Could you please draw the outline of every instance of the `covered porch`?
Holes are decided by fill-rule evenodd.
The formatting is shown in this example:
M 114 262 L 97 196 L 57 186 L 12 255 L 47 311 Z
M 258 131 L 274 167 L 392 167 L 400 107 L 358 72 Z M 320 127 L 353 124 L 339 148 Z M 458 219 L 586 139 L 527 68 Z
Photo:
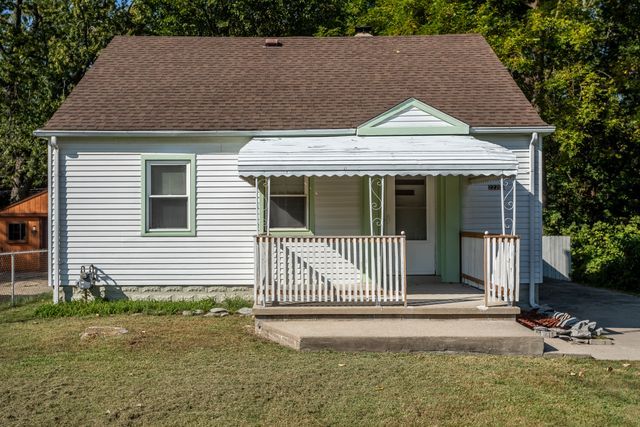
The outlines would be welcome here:
M 253 140 L 240 151 L 239 173 L 256 184 L 255 282 L 254 293 L 256 308 L 263 312 L 301 312 L 305 309 L 350 313 L 383 310 L 387 313 L 409 309 L 435 313 L 439 310 L 477 310 L 510 313 L 519 296 L 519 239 L 515 232 L 517 158 L 513 153 L 500 146 L 468 136 L 435 136 L 267 138 Z M 501 231 L 497 233 L 463 230 L 460 219 L 461 188 L 466 182 L 492 182 L 499 187 L 493 200 L 500 208 Z

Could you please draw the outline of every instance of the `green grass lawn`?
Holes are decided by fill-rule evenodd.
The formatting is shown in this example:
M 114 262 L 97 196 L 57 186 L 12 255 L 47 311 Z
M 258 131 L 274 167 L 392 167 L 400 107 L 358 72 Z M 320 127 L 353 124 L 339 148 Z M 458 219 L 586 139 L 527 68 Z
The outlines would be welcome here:
M 240 424 L 337 425 L 460 424 L 503 425 L 638 425 L 640 421 L 640 363 L 604 362 L 591 360 L 433 354 L 321 353 L 298 353 L 253 336 L 251 319 L 234 316 L 223 318 L 186 317 L 178 315 L 124 315 L 72 317 L 45 319 L 36 317 L 36 309 L 43 301 L 30 301 L 17 308 L 0 307 L 0 425 L 94 425 L 111 424 L 184 425 Z M 131 332 L 121 337 L 80 341 L 79 334 L 90 325 L 125 326 Z

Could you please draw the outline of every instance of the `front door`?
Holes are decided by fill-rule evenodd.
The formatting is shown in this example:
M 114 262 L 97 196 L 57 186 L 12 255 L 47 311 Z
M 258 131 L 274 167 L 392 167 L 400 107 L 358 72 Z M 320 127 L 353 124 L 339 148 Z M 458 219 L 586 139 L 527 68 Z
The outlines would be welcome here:
M 396 234 L 405 233 L 407 238 L 407 275 L 435 275 L 435 177 L 395 177 L 395 220 Z

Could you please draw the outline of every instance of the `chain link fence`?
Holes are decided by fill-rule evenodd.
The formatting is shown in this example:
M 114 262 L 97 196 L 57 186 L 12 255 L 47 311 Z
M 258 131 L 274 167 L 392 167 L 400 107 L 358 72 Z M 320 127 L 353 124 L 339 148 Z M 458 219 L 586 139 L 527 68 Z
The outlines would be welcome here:
M 0 301 L 11 301 L 12 306 L 16 301 L 18 297 L 31 296 L 50 292 L 51 288 L 48 286 L 47 273 L 47 250 L 35 250 L 33 251 L 5 252 L 0 254 Z

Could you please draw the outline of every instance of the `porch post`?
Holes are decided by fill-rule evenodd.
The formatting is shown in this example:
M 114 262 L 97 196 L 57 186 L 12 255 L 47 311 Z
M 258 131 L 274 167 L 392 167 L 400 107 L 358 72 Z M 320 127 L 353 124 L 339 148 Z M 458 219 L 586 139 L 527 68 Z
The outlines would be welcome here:
M 369 227 L 371 236 L 375 235 L 375 226 L 380 226 L 380 236 L 384 235 L 384 215 L 385 185 L 383 176 L 379 177 L 379 181 L 372 176 L 368 176 L 369 206 Z M 374 189 L 374 186 L 378 186 L 380 190 L 378 195 Z M 378 218 L 374 216 L 375 211 L 381 216 Z
M 256 214 L 256 235 L 259 235 L 261 230 L 260 219 L 261 219 L 260 210 L 260 204 L 259 189 L 260 177 L 256 177 L 255 180 L 255 192 Z
M 501 198 L 500 196 L 501 202 L 501 225 L 502 235 L 506 234 L 505 216 L 504 213 L 505 208 L 504 191 L 504 175 L 500 175 L 500 190 Z
M 380 215 L 380 235 L 383 236 L 384 234 L 384 217 L 385 195 L 385 177 L 381 175 L 380 180 L 381 184 L 380 195 L 381 195 L 380 202 L 381 206 Z
M 271 176 L 267 177 L 267 187 L 266 208 L 266 223 L 265 227 L 266 233 L 268 236 L 270 233 L 270 206 L 271 186 Z
M 501 206 L 501 215 L 502 233 L 503 235 L 507 234 L 507 228 L 509 228 L 509 234 L 516 235 L 516 192 L 517 176 L 513 176 L 505 177 L 503 174 L 500 178 Z M 508 219 L 505 215 L 505 210 L 510 211 L 511 215 Z M 505 185 L 508 187 L 505 195 Z
M 369 209 L 370 235 L 373 235 L 373 200 L 372 181 L 372 177 L 368 175 L 368 179 L 369 201 Z
M 513 199 L 512 220 L 512 235 L 516 235 L 516 199 L 517 175 L 513 177 L 512 184 Z

